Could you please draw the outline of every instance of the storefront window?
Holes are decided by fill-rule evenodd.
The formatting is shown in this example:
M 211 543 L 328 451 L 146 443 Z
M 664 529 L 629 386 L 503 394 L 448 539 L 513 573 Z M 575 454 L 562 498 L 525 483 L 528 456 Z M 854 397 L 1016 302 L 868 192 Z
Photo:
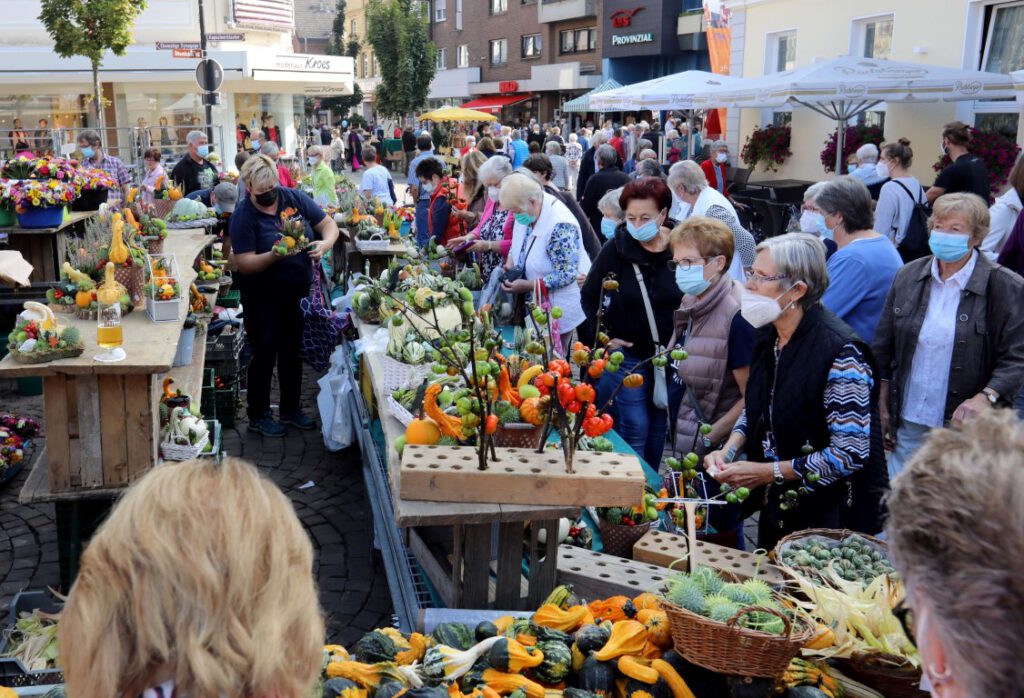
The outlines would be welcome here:
M 9 135 L 15 118 L 20 118 L 22 129 L 29 133 L 33 140 L 30 144 L 40 151 L 52 151 L 52 145 L 45 144 L 38 138 L 46 138 L 39 130 L 39 119 L 46 119 L 46 129 L 80 129 L 87 125 L 87 95 L 70 94 L 66 95 L 0 95 L 0 159 L 13 155 Z
M 127 130 L 133 127 L 140 129 L 135 135 L 141 147 L 157 146 L 164 150 L 166 155 L 182 155 L 186 149 L 186 137 L 189 132 L 203 125 L 205 118 L 205 110 L 198 94 L 148 94 L 132 92 L 127 92 L 117 95 L 118 127 L 126 131 L 123 138 L 119 131 L 119 141 L 128 142 Z

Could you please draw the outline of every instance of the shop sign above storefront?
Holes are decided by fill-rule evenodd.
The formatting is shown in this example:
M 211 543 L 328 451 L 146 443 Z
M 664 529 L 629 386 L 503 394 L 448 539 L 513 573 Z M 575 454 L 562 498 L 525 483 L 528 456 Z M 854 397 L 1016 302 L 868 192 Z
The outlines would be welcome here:
M 519 83 L 516 81 L 503 81 L 499 83 L 499 91 L 504 94 L 510 93 L 514 93 L 519 91 Z
M 642 33 L 627 35 L 612 35 L 612 45 L 623 45 L 654 42 L 654 34 L 650 32 Z
M 603 12 L 605 23 L 603 29 L 603 51 L 606 58 L 631 58 L 641 56 L 668 55 L 678 52 L 678 47 L 674 46 L 676 19 L 678 12 L 678 4 L 662 0 L 645 0 L 644 5 L 638 5 L 636 0 L 605 0 Z

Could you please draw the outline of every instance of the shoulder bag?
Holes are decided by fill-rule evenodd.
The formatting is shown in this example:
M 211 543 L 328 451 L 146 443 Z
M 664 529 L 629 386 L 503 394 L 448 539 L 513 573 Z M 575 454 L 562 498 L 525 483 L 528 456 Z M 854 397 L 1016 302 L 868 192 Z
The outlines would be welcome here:
M 319 262 L 314 262 L 314 279 L 308 296 L 300 300 L 300 307 L 304 321 L 300 356 L 318 372 L 326 371 L 330 363 L 330 357 L 341 338 L 343 322 L 326 302 L 322 284 L 323 270 Z
M 655 348 L 655 354 L 659 354 L 665 351 L 665 347 L 660 344 L 655 318 L 642 273 L 638 265 L 634 263 L 633 267 L 642 296 Z M 667 409 L 668 405 L 666 368 L 653 367 L 653 377 L 652 400 L 655 407 L 659 409 Z

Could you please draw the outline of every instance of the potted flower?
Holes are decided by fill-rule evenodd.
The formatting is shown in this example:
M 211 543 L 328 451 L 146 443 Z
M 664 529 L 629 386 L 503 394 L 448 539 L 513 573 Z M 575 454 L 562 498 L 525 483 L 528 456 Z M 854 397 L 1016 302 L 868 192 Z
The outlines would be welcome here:
M 14 226 L 16 222 L 15 213 L 15 203 L 12 197 L 11 188 L 12 184 L 10 180 L 6 180 L 0 179 L 0 227 L 10 227 Z
M 991 192 L 988 203 L 992 203 L 992 194 L 999 192 L 1007 181 L 1010 171 L 1015 163 L 1021 149 L 1014 139 L 995 131 L 987 131 L 969 127 L 970 139 L 968 147 L 971 154 L 981 159 L 986 165 Z M 949 155 L 942 155 L 932 167 L 936 172 L 940 172 L 952 163 Z
M 44 180 L 24 179 L 10 185 L 20 227 L 34 229 L 56 227 L 60 225 L 63 219 L 66 206 L 74 201 L 76 195 L 73 183 L 54 179 Z
M 101 204 L 107 201 L 110 188 L 114 186 L 113 178 L 105 171 L 95 168 L 79 168 L 75 173 L 74 182 L 79 195 L 72 205 L 72 211 L 93 211 L 98 209 Z
M 789 125 L 776 126 L 770 125 L 763 128 L 756 128 L 747 139 L 741 151 L 741 157 L 753 170 L 763 163 L 765 170 L 775 172 L 792 154 L 790 149 L 791 137 L 791 129 Z
M 844 144 L 842 158 L 843 164 L 849 155 L 856 152 L 858 148 L 867 143 L 871 143 L 880 147 L 884 139 L 884 134 L 881 128 L 877 126 L 860 125 L 846 127 L 844 138 Z M 825 147 L 819 155 L 825 172 L 834 172 L 836 160 L 836 138 L 837 134 L 834 130 L 825 143 Z

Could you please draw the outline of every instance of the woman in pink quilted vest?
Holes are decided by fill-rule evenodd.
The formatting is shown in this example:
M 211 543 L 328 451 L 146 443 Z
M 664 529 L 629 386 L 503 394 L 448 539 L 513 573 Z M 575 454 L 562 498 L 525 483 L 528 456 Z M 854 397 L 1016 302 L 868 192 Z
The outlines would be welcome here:
M 683 345 L 689 356 L 676 364 L 675 378 L 683 389 L 675 425 L 673 453 L 679 458 L 692 451 L 702 457 L 727 440 L 743 408 L 743 396 L 749 371 L 753 346 L 753 328 L 740 314 L 740 297 L 742 286 L 728 274 L 734 251 L 734 237 L 728 226 L 716 219 L 697 216 L 685 220 L 671 232 L 672 261 L 677 285 L 684 294 L 679 308 L 674 314 L 674 339 L 668 346 Z M 723 544 L 743 548 L 742 528 L 738 506 L 711 507 L 709 524 L 722 535 L 716 539 Z M 718 483 L 705 475 L 709 495 L 718 492 Z

